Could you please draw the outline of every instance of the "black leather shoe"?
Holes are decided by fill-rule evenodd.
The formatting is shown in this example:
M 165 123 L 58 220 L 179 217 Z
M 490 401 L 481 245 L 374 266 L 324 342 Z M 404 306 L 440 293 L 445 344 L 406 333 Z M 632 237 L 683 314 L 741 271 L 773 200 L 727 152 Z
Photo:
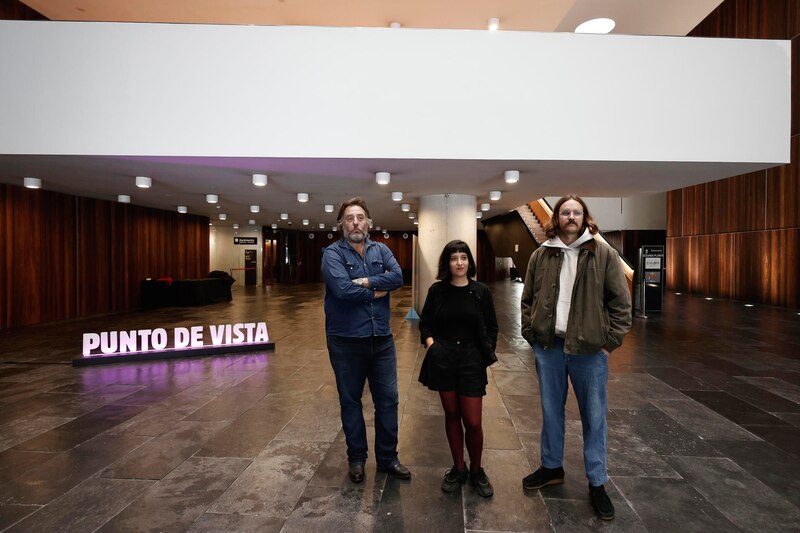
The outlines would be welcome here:
M 590 501 L 595 512 L 600 519 L 608 521 L 614 519 L 615 511 L 612 503 L 605 490 L 603 485 L 601 485 L 596 487 L 589 484 Z
M 552 469 L 541 467 L 536 471 L 523 479 L 523 488 L 527 490 L 535 490 L 550 485 L 563 484 L 565 475 L 563 467 Z
M 378 472 L 382 472 L 394 477 L 401 479 L 408 479 L 411 477 L 411 473 L 409 469 L 399 463 L 397 463 L 387 468 L 378 468 Z
M 364 464 L 350 464 L 348 473 L 351 481 L 355 483 L 361 483 L 364 479 Z

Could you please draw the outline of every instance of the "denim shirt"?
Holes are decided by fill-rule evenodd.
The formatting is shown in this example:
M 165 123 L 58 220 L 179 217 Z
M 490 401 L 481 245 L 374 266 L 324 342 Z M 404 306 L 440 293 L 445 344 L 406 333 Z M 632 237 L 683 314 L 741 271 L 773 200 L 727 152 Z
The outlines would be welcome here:
M 326 289 L 324 304 L 326 319 L 326 334 L 345 337 L 356 337 L 360 338 L 390 335 L 390 295 L 375 299 L 374 291 L 391 291 L 402 286 L 402 271 L 392 253 L 386 245 L 372 241 L 368 237 L 365 242 L 365 255 L 363 259 L 343 238 L 324 249 L 322 260 L 322 271 Z M 351 281 L 358 278 L 368 278 L 370 288 L 362 287 Z

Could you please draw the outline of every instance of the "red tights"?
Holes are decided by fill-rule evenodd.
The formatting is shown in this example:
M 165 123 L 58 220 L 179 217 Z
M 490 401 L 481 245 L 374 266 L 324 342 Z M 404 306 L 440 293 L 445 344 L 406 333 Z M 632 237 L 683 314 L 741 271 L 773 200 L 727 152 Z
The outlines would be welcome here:
M 460 469 L 465 468 L 464 451 L 464 440 L 470 459 L 470 471 L 476 471 L 480 470 L 483 444 L 482 419 L 482 397 L 471 397 L 459 396 L 454 390 L 453 391 L 439 392 L 445 415 L 445 429 L 455 466 Z

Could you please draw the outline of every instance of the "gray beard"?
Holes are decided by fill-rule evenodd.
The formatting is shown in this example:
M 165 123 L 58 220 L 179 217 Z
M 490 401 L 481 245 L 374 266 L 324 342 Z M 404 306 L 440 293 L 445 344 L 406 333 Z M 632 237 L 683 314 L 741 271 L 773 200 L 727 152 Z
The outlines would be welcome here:
M 347 240 L 354 243 L 360 243 L 364 241 L 367 235 L 363 234 L 347 233 L 345 235 L 346 240 Z

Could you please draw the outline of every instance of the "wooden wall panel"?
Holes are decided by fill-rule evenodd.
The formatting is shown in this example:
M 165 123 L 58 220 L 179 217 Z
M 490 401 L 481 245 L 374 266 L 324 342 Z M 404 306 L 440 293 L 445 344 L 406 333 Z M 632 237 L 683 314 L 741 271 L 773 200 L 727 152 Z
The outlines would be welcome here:
M 794 136 L 791 141 L 791 164 L 769 169 L 767 173 L 766 215 L 767 221 L 765 226 L 769 229 L 800 227 L 800 136 Z
M 800 133 L 800 36 L 796 35 L 792 40 L 791 45 L 791 135 L 794 136 Z
M 15 327 L 76 317 L 76 288 L 74 284 L 76 269 L 75 228 L 75 197 L 39 190 L 32 190 L 10 185 L 0 185 L 3 193 L 0 197 L 2 204 L 2 226 L 0 236 L 3 240 L 1 260 L 4 280 L 2 296 L 3 311 L 0 317 L 0 328 Z
M 779 306 L 796 308 L 800 305 L 800 230 L 796 228 L 788 230 L 775 230 L 767 232 L 752 232 L 737 234 L 737 269 L 741 274 L 737 289 L 738 294 L 737 298 L 746 301 L 761 302 Z
M 678 189 L 667 192 L 667 237 L 678 237 L 683 235 L 682 223 L 683 223 L 683 189 Z
M 711 218 L 706 208 L 707 202 L 707 189 L 706 184 L 683 188 L 682 221 L 683 236 L 697 235 L 708 233 L 707 216 L 709 221 Z
M 790 38 L 788 34 L 789 28 L 789 5 L 792 0 L 736 0 L 736 38 L 773 39 L 786 39 Z
M 38 12 L 18 0 L 0 0 L 0 20 L 49 20 Z
M 94 199 L 78 198 L 78 231 L 80 235 L 78 246 L 78 262 L 77 283 L 79 290 L 78 311 L 81 316 L 111 312 L 111 301 L 113 272 L 110 267 L 110 259 L 113 247 L 111 235 L 111 203 Z
M 683 292 L 689 290 L 688 275 L 689 261 L 687 261 L 689 237 L 675 237 L 673 238 L 667 238 L 666 251 L 666 286 L 671 290 Z
M 685 259 L 688 264 L 688 291 L 729 298 L 735 297 L 734 234 L 725 234 L 723 235 L 706 235 L 690 237 L 685 254 Z
M 724 233 L 728 232 L 762 230 L 765 228 L 766 171 L 760 171 L 704 184 L 706 192 L 704 205 L 695 207 L 702 209 L 705 213 L 705 227 L 708 233 Z
M 735 1 L 728 0 L 723 2 L 714 10 L 695 28 L 687 35 L 693 37 L 735 37 L 736 29 L 736 5 Z

